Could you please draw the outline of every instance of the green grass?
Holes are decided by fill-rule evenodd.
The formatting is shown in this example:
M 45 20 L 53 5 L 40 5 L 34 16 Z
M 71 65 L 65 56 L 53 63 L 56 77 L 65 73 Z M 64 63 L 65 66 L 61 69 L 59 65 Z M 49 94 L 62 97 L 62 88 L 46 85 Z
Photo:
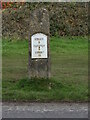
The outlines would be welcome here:
M 51 78 L 49 79 L 38 79 L 36 78 L 32 79 L 28 79 L 28 72 L 27 68 L 28 64 L 28 40 L 19 41 L 15 40 L 10 41 L 9 39 L 3 39 L 2 45 L 3 45 L 3 95 L 3 101 L 87 101 L 88 99 L 88 42 L 87 37 L 63 37 L 59 38 L 53 37 L 50 41 L 51 71 Z

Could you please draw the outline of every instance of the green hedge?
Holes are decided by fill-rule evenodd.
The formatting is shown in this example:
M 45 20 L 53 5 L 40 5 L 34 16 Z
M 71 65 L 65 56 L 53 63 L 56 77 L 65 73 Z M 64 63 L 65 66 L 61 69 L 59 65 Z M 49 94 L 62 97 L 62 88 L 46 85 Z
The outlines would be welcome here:
M 40 2 L 42 3 L 26 3 L 22 6 L 17 6 L 19 7 L 15 10 L 12 9 L 14 8 L 8 8 L 5 10 L 4 10 L 2 14 L 3 22 L 2 29 L 3 27 L 3 32 L 2 32 L 4 37 L 16 37 L 26 39 L 28 38 L 29 28 L 30 15 L 30 11 L 32 11 L 41 7 L 46 7 L 44 8 L 48 9 L 50 18 L 50 35 L 53 36 L 66 36 L 64 35 L 71 36 L 80 36 L 78 35 L 84 36 L 88 34 L 88 24 L 87 26 L 88 18 L 88 3 L 73 3 L 75 2 L 69 3 L 46 3 Z

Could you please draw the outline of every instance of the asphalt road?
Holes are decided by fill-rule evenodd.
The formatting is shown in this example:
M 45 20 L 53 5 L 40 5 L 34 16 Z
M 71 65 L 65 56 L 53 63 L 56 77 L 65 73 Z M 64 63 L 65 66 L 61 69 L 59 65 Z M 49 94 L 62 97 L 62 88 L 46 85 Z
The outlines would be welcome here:
M 15 103 L 3 103 L 2 112 L 3 119 L 4 118 L 88 118 L 88 104 L 86 103 L 23 103 L 21 104 L 17 103 L 19 104 Z

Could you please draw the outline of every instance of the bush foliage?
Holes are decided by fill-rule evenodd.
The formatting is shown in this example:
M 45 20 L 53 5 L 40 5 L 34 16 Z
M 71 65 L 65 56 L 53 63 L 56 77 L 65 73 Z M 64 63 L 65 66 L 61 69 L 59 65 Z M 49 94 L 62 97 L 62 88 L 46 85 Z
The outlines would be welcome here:
M 50 35 L 53 36 L 84 36 L 88 34 L 88 24 L 87 26 L 88 20 L 88 3 L 74 3 L 76 2 L 68 3 L 52 3 L 54 2 L 48 3 L 39 2 L 37 3 L 31 3 L 27 2 L 29 3 L 25 3 L 22 5 L 18 5 L 16 9 L 13 9 L 14 5 L 13 6 L 12 8 L 8 8 L 4 10 L 3 11 L 2 17 L 3 19 L 3 25 L 2 23 L 3 32 L 2 32 L 4 37 L 15 37 L 26 39 L 28 38 L 29 29 L 30 29 L 29 25 L 30 17 L 30 11 L 32 11 L 41 7 L 45 7 L 49 12 L 50 20 Z M 15 4 L 17 3 L 13 3 Z

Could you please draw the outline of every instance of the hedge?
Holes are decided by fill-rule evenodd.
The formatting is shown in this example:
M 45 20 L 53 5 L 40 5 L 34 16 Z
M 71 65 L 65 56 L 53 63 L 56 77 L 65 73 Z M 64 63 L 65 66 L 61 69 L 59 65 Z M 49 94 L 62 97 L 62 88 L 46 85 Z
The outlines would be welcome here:
M 42 7 L 46 8 L 49 12 L 50 20 L 50 35 L 53 36 L 83 36 L 88 35 L 88 3 L 83 2 L 79 3 L 71 2 L 73 3 L 52 3 L 54 2 L 48 3 L 42 3 L 44 2 L 38 3 L 32 3 L 28 2 L 21 6 L 18 6 L 17 9 L 14 10 L 13 8 L 8 8 L 4 10 L 3 10 L 2 14 L 2 18 L 3 22 L 2 23 L 3 37 L 20 38 L 27 39 L 28 37 L 29 30 L 30 12 L 34 10 Z

